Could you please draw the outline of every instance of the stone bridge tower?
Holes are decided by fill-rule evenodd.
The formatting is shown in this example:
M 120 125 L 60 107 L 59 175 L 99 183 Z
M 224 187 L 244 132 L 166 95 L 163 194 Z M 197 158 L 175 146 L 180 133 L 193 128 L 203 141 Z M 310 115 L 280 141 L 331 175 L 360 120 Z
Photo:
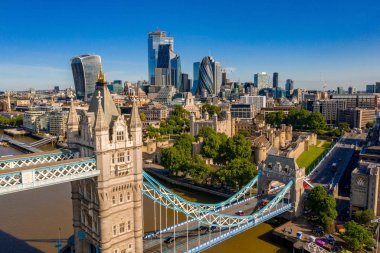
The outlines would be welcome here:
M 302 215 L 303 209 L 303 205 L 302 201 L 304 194 L 304 190 L 303 183 L 305 176 L 305 172 L 304 168 L 299 168 L 294 158 L 291 158 L 273 155 L 268 155 L 266 160 L 262 162 L 259 166 L 259 170 L 261 171 L 261 176 L 258 181 L 258 194 L 262 194 L 267 195 L 270 188 L 270 183 L 273 181 L 277 181 L 286 185 L 291 180 L 293 180 L 293 184 L 290 193 L 290 197 L 289 201 L 293 204 L 293 209 L 290 216 L 295 217 Z
M 72 182 L 73 222 L 75 237 L 75 253 L 96 253 L 100 251 L 106 253 L 143 252 L 142 238 L 143 234 L 142 197 L 142 126 L 136 104 L 134 103 L 129 121 L 120 114 L 113 101 L 102 70 L 100 70 L 95 92 L 90 103 L 88 111 L 74 109 L 72 101 L 68 121 L 68 141 L 70 148 L 79 149 L 81 157 L 95 156 L 100 175 L 95 178 L 76 181 Z

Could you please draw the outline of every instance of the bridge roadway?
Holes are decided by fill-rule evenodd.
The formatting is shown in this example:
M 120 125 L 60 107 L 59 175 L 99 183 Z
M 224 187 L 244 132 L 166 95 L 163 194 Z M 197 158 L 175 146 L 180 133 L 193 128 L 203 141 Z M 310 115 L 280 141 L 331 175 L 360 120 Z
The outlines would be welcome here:
M 12 146 L 20 150 L 25 152 L 25 151 L 29 153 L 38 153 L 43 152 L 43 151 L 37 148 L 30 145 L 31 144 L 26 144 L 22 142 L 16 140 L 12 138 L 5 135 L 2 135 L 0 138 L 0 140 L 7 142 Z
M 195 220 L 189 220 L 189 222 L 179 223 L 175 230 L 175 242 L 167 243 L 164 241 L 170 237 L 174 237 L 174 229 L 170 227 L 167 231 L 149 239 L 144 239 L 144 252 L 149 253 L 161 252 L 161 243 L 162 245 L 162 252 L 185 252 L 189 249 L 193 248 L 209 241 L 219 236 L 226 234 L 235 228 L 216 228 L 212 231 L 208 232 L 205 230 L 200 231 L 200 227 L 206 228 L 207 227 Z M 252 214 L 259 209 L 258 202 L 261 202 L 256 197 L 252 197 L 241 203 L 233 205 L 219 212 L 221 213 L 236 216 L 238 211 L 243 211 L 247 215 Z M 275 193 L 265 199 L 270 199 L 275 196 Z M 279 208 L 287 204 L 279 203 L 278 208 Z M 152 231 L 145 234 L 150 234 L 155 231 Z M 187 242 L 187 236 L 188 238 L 188 245 Z

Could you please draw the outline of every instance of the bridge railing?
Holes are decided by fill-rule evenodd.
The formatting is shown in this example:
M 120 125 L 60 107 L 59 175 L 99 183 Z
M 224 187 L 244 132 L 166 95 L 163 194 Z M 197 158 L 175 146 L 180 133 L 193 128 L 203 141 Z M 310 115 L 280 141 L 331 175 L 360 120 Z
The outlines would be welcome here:
M 62 183 L 91 177 L 98 176 L 99 172 L 96 167 L 96 160 L 92 158 L 74 161 L 51 166 L 45 166 L 41 168 L 37 168 L 14 171 L 8 173 L 5 171 L 0 174 L 0 195 L 26 190 L 34 188 Z

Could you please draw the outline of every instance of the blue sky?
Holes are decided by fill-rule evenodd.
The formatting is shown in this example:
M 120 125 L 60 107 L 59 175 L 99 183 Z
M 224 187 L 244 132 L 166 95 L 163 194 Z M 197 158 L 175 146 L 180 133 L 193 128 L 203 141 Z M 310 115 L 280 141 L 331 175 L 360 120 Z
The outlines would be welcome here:
M 175 39 L 175 51 L 181 55 L 183 72 L 192 74 L 192 63 L 201 60 L 203 56 L 210 54 L 226 68 L 230 70 L 229 77 L 235 80 L 252 81 L 254 72 L 279 72 L 281 85 L 288 78 L 294 79 L 296 87 L 321 88 L 321 79 L 326 80 L 329 90 L 339 86 L 347 87 L 351 84 L 361 89 L 368 83 L 380 81 L 380 1 L 322 0 L 274 0 L 270 1 L 240 0 L 231 1 L 215 0 L 172 1 L 122 0 L 113 1 L 83 0 L 48 1 L 44 0 L 2 0 L 0 7 L 0 90 L 8 89 L 51 88 L 55 85 L 62 87 L 74 86 L 69 61 L 71 57 L 79 54 L 92 53 L 101 55 L 104 69 L 108 80 L 119 79 L 133 81 L 147 78 L 147 33 L 159 28 L 170 33 Z

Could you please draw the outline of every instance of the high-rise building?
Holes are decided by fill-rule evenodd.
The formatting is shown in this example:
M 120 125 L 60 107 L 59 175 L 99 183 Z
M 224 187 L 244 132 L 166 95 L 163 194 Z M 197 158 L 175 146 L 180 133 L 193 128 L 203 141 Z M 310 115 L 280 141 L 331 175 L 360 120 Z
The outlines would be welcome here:
M 156 68 L 164 69 L 168 69 L 168 71 L 170 74 L 168 82 L 168 84 L 172 85 L 179 89 L 181 85 L 181 65 L 180 56 L 174 52 L 168 44 L 162 44 L 164 45 L 159 45 L 158 51 L 157 66 Z
M 190 87 L 191 79 L 188 78 L 188 74 L 182 73 L 181 76 L 181 87 L 179 89 L 180 92 L 188 92 L 190 91 Z
M 262 73 L 258 73 L 254 74 L 254 84 L 258 89 L 259 90 L 263 89 L 268 87 L 268 84 L 269 78 L 266 72 L 260 72 Z
M 214 95 L 217 96 L 220 91 L 220 90 L 222 83 L 222 71 L 221 66 L 219 62 L 214 61 L 213 63 L 214 81 Z
M 54 86 L 54 92 L 59 93 L 60 89 L 59 86 Z
M 273 88 L 277 88 L 278 86 L 278 74 L 279 73 L 275 72 L 273 74 Z
M 376 82 L 375 85 L 375 93 L 380 93 L 380 82 Z
M 194 62 L 193 65 L 193 84 L 191 88 L 193 96 L 194 95 L 198 92 L 197 91 L 198 86 L 199 74 L 200 62 Z
M 161 45 L 169 45 L 170 49 L 174 51 L 174 41 L 173 37 L 168 37 L 166 36 L 166 32 L 162 31 L 157 31 L 153 32 L 148 33 L 148 79 L 150 83 L 151 84 L 155 84 L 155 79 L 154 81 L 155 73 L 155 68 L 157 67 L 158 53 L 160 44 Z
M 124 93 L 124 86 L 122 80 L 114 80 L 112 84 L 112 89 L 114 93 L 121 95 Z
M 337 87 L 337 94 L 341 95 L 344 94 L 344 88 L 342 87 Z
M 294 86 L 294 81 L 291 79 L 287 79 L 286 81 L 285 88 L 287 96 L 289 96 L 293 94 Z
M 366 85 L 366 93 L 375 93 L 375 85 L 373 84 L 370 84 Z
M 356 92 L 356 87 L 350 86 L 348 89 L 348 93 L 351 94 L 355 94 Z
M 201 94 L 205 94 L 206 91 L 207 93 L 208 94 L 214 94 L 214 88 L 213 90 L 214 84 L 214 76 L 212 58 L 208 56 L 207 56 L 203 58 L 199 68 L 199 76 L 197 90 L 196 94 L 201 95 Z
M 74 82 L 76 93 L 77 98 L 86 101 L 90 100 L 95 90 L 95 86 L 97 79 L 101 66 L 101 60 L 100 56 L 96 55 L 80 55 L 71 59 L 71 64 Z

